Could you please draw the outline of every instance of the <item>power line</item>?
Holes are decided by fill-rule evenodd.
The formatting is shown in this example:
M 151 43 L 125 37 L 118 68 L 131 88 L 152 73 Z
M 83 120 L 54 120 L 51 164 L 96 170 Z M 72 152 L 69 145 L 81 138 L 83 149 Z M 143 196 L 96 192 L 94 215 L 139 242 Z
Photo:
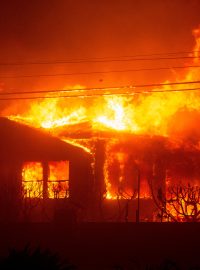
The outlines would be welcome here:
M 75 58 L 62 60 L 56 60 L 52 61 L 52 62 L 73 61 L 81 61 L 100 60 L 125 58 L 131 58 L 144 57 L 161 56 L 172 55 L 189 54 L 200 53 L 200 51 L 196 50 L 197 51 L 183 51 L 160 53 L 143 54 L 129 55 L 113 56 L 95 57 Z M 14 62 L 14 64 L 25 64 L 34 63 L 36 64 L 41 62 L 44 63 L 50 63 L 47 61 L 41 61 L 37 62 Z M 11 63 L 1 63 L 0 61 L 0 64 L 12 65 L 12 61 Z
M 200 53 L 200 51 L 199 50 L 195 50 L 193 51 L 184 51 L 168 52 L 157 53 L 145 54 L 140 54 L 130 55 L 112 56 L 96 57 L 87 58 L 77 59 L 69 59 L 72 60 L 80 60 L 97 59 L 101 59 L 118 58 L 127 58 L 142 57 L 155 56 L 172 55 L 187 54 L 187 55 L 189 54 Z
M 46 74 L 26 75 L 20 75 L 4 76 L 0 76 L 0 78 L 6 79 L 15 78 L 24 78 L 43 77 L 50 77 L 65 76 L 84 75 L 100 74 L 117 73 L 135 72 L 146 71 L 157 71 L 162 70 L 177 69 L 196 68 L 200 68 L 200 66 L 198 65 L 189 65 L 185 66 L 178 66 L 168 67 L 150 68 L 132 69 L 119 70 L 101 71 L 86 72 L 68 73 L 64 73 Z
M 64 60 L 58 61 L 49 61 L 31 62 L 9 62 L 11 63 L 5 62 L 0 62 L 0 65 L 3 66 L 13 66 L 32 65 L 47 65 L 66 64 L 77 64 L 90 63 L 94 63 L 121 62 L 141 61 L 148 61 L 167 60 L 172 60 L 191 59 L 199 59 L 199 57 L 197 56 L 181 56 L 179 57 L 163 57 L 145 58 L 139 58 L 133 57 L 125 59 L 98 59 L 74 60 L 62 61 Z
M 193 81 L 175 82 L 166 83 L 144 84 L 129 85 L 121 86 L 103 87 L 84 88 L 77 88 L 59 89 L 45 90 L 27 91 L 21 92 L 23 91 L 17 92 L 0 92 L 0 96 L 4 95 L 18 95 L 31 94 L 48 93 L 73 92 L 77 92 L 92 91 L 105 90 L 103 91 L 110 90 L 131 89 L 140 88 L 153 87 L 157 87 L 179 85 L 195 84 L 199 84 L 200 82 L 200 80 L 196 80 L 198 81 Z M 149 91 L 152 92 L 152 90 Z
M 147 94 L 152 93 L 150 94 L 157 93 L 169 93 L 182 92 L 195 91 L 199 91 L 200 89 L 200 87 L 196 87 L 198 88 L 190 88 L 174 89 L 156 90 L 151 91 L 149 90 L 138 91 L 122 93 L 98 93 L 92 94 L 72 95 L 66 95 L 60 96 L 62 95 L 56 96 L 45 96 L 27 97 L 23 97 L 5 98 L 0 98 L 0 101 L 17 100 L 26 100 L 45 99 L 49 99 L 68 98 L 86 98 L 91 97 L 91 98 L 107 96 L 133 96 L 136 94 Z

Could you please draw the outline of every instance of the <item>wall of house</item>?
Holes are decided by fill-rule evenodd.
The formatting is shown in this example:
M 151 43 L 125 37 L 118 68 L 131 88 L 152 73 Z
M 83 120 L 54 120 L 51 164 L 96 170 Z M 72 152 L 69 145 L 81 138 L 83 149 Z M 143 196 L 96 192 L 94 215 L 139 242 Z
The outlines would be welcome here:
M 34 222 L 52 222 L 55 218 L 59 223 L 59 220 L 69 219 L 69 221 L 73 219 L 83 220 L 88 219 L 92 212 L 88 210 L 92 204 L 92 192 L 94 183 L 90 158 L 80 155 L 72 158 L 69 162 L 69 198 L 55 199 L 49 198 L 43 194 L 43 198 L 35 197 L 37 198 L 24 198 L 22 179 L 22 173 L 23 161 L 19 162 L 15 160 L 12 161 L 8 160 L 0 162 L 0 223 L 5 222 L 31 221 Z M 46 178 L 47 171 L 45 169 L 43 177 Z M 48 164 L 48 161 L 40 161 L 44 164 Z
M 10 161 L 1 161 L 0 164 L 0 222 L 4 223 L 13 222 L 17 220 L 21 205 L 21 189 L 19 180 L 20 178 L 20 166 L 18 162 Z

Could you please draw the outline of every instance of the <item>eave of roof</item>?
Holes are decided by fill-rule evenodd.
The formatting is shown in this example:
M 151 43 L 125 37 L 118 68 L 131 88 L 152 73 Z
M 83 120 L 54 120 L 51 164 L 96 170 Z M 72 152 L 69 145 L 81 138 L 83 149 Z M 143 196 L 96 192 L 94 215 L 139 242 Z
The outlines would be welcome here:
M 26 160 L 57 160 L 74 159 L 89 158 L 90 155 L 80 148 L 64 142 L 57 138 L 50 135 L 43 131 L 39 129 L 33 128 L 17 122 L 1 117 L 0 120 L 0 160 L 17 160 L 21 161 Z

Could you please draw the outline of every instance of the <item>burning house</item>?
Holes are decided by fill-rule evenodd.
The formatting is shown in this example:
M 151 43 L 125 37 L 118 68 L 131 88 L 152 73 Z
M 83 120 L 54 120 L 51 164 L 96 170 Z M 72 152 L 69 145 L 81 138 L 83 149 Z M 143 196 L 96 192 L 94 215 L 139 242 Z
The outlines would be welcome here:
M 199 221 L 200 215 L 200 134 L 197 124 L 200 120 L 200 95 L 195 86 L 199 83 L 199 64 L 200 30 L 196 29 L 194 33 L 196 42 L 192 59 L 194 64 L 187 67 L 182 79 L 175 82 L 152 85 L 140 85 L 138 91 L 132 86 L 104 89 L 95 89 L 80 87 L 73 89 L 61 90 L 58 94 L 54 91 L 45 92 L 46 96 L 39 97 L 39 100 L 33 102 L 27 101 L 28 110 L 23 111 L 17 106 L 8 108 L 2 113 L 15 123 L 5 119 L 1 119 L 1 171 L 2 176 L 1 186 L 5 182 L 13 187 L 11 183 L 17 179 L 18 186 L 14 190 L 13 198 L 17 196 L 17 190 L 22 190 L 23 198 L 32 202 L 39 197 L 48 201 L 56 200 L 58 205 L 70 201 L 79 213 L 79 220 L 110 221 Z M 43 132 L 19 124 L 14 122 L 25 123 L 30 126 L 40 128 Z M 44 130 L 54 136 L 53 138 L 46 134 Z M 9 177 L 11 181 L 5 181 Z M 61 96 L 62 90 L 65 94 Z M 190 88 L 185 87 L 189 84 Z M 70 107 L 68 102 L 70 98 Z
M 1 204 L 0 211 L 1 222 L 26 220 L 39 221 L 51 220 L 56 217 L 56 213 L 65 209 L 66 219 L 68 213 L 81 209 L 86 217 L 88 204 L 91 199 L 90 195 L 93 188 L 93 181 L 91 169 L 91 156 L 81 149 L 61 141 L 39 130 L 9 120 L 1 117 L 0 122 L 0 179 Z M 61 212 L 61 217 L 57 216 L 58 220 L 64 218 Z
M 148 136 L 125 133 L 108 133 L 101 135 L 101 139 L 86 139 L 82 144 L 82 148 L 62 141 L 42 131 L 1 117 L 0 125 L 1 133 L 1 214 L 2 221 L 18 221 L 26 220 L 39 221 L 66 220 L 75 216 L 81 221 L 148 221 L 171 220 L 176 219 L 171 214 L 178 207 L 176 199 L 177 194 L 171 194 L 171 201 L 164 201 L 161 197 L 166 195 L 166 191 L 169 186 L 184 184 L 185 188 L 188 184 L 192 187 L 198 187 L 200 172 L 200 152 L 195 143 L 183 141 L 175 144 L 171 139 L 161 136 Z M 179 219 L 185 217 L 189 210 L 179 212 Z M 193 188 L 190 192 L 195 196 L 199 194 L 199 190 Z M 93 153 L 86 151 L 86 144 L 92 149 Z M 195 197 L 197 209 L 199 209 L 199 200 Z M 78 144 L 78 139 L 72 139 L 73 144 Z M 187 206 L 193 205 L 194 199 Z

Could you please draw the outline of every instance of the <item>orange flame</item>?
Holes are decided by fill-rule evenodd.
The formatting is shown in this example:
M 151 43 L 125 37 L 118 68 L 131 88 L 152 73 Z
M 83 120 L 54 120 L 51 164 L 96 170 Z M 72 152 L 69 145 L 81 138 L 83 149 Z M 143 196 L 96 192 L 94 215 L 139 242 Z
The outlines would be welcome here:
M 23 164 L 22 173 L 23 189 L 24 193 L 24 197 L 37 198 L 42 198 L 43 196 L 43 187 L 42 183 L 43 177 L 43 168 L 41 162 L 27 162 Z
M 69 161 L 62 161 L 58 162 L 50 162 L 49 164 L 48 191 L 48 197 L 51 198 L 65 198 L 69 197 L 69 172 Z
M 69 161 L 60 161 L 58 162 L 49 162 L 48 166 L 49 168 L 47 183 L 48 194 L 48 198 L 65 198 L 69 197 L 69 184 L 68 186 L 69 178 Z M 22 175 L 23 187 L 23 191 L 24 197 L 33 198 L 43 198 L 44 179 L 43 170 L 43 166 L 41 162 L 26 162 L 23 164 Z

